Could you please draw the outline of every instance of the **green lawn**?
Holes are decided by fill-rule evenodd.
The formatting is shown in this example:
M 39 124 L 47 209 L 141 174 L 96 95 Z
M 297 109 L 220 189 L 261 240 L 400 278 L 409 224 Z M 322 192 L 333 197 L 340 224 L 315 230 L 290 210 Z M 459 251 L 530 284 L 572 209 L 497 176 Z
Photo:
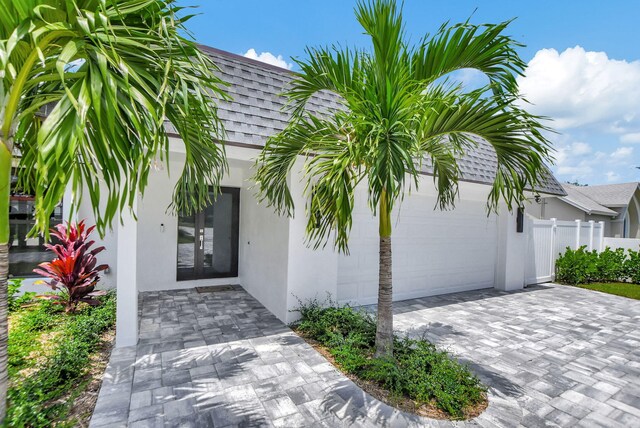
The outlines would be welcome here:
M 602 292 L 634 299 L 640 300 L 640 284 L 614 282 L 616 283 L 592 283 L 575 285 L 578 287 Z

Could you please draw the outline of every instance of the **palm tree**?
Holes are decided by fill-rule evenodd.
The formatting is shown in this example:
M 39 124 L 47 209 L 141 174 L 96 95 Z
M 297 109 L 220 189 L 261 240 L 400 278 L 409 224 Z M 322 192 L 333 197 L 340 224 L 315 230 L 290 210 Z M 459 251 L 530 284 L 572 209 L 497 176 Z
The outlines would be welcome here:
M 509 23 L 476 26 L 466 23 L 451 26 L 443 25 L 433 37 L 426 36 L 414 46 L 409 46 L 404 33 L 401 11 L 392 0 L 359 2 L 355 11 L 357 19 L 372 42 L 371 50 L 336 48 L 307 48 L 308 59 L 295 61 L 301 69 L 286 92 L 292 115 L 286 128 L 268 141 L 257 160 L 256 181 L 260 196 L 282 214 L 293 216 L 294 207 L 287 180 L 297 158 L 305 160 L 302 170 L 308 204 L 307 240 L 315 249 L 332 242 L 338 251 L 348 253 L 348 238 L 352 223 L 355 188 L 360 185 L 368 188 L 368 204 L 379 221 L 379 278 L 376 356 L 391 356 L 393 348 L 391 212 L 411 186 L 419 187 L 422 169 L 428 168 L 432 173 L 440 208 L 453 207 L 457 198 L 460 175 L 459 158 L 477 144 L 475 138 L 483 138 L 495 148 L 498 166 L 487 204 L 489 212 L 496 211 L 502 199 L 510 210 L 523 204 L 525 188 L 537 185 L 546 160 L 550 160 L 549 143 L 541 133 L 545 128 L 536 117 L 528 114 L 515 103 L 519 98 L 516 78 L 526 67 L 515 50 L 519 45 L 504 33 Z M 329 91 L 338 95 L 345 107 L 316 115 L 305 109 L 307 102 L 320 91 Z M 468 91 L 447 76 L 460 69 L 474 69 L 483 72 L 489 82 L 483 89 Z
M 184 37 L 187 18 L 176 16 L 180 9 L 170 0 L 1 0 L 0 5 L 0 207 L 0 419 L 6 415 L 7 367 L 7 288 L 9 221 L 9 200 L 12 174 L 17 174 L 20 189 L 35 194 L 36 220 L 34 232 L 47 233 L 50 214 L 61 199 L 68 185 L 73 186 L 75 208 L 84 187 L 92 203 L 99 231 L 103 233 L 120 211 L 129 208 L 146 185 L 151 162 L 166 160 L 170 143 L 163 124 L 168 118 L 183 139 L 186 151 L 186 163 L 174 192 L 173 209 L 191 211 L 207 203 L 209 184 L 216 188 L 227 167 L 223 148 L 213 143 L 213 137 L 220 136 L 222 131 L 215 106 L 216 98 L 225 97 L 221 81 L 214 75 L 215 67 L 209 58 L 201 53 L 194 42 Z M 99 201 L 107 208 L 98 210 Z

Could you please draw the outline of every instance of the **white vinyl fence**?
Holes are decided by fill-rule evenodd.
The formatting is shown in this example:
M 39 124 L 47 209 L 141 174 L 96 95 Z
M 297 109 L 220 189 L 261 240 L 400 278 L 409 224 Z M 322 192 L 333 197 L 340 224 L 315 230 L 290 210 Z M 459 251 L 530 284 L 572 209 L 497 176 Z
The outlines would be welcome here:
M 631 249 L 637 251 L 640 249 L 640 239 L 628 238 L 616 238 L 604 237 L 604 248 L 608 247 L 612 249 L 622 248 L 626 250 Z
M 531 218 L 527 218 L 526 226 L 527 240 L 527 252 L 525 278 L 526 285 L 552 281 L 554 276 L 555 260 L 568 247 L 576 249 L 584 245 L 589 250 L 603 251 L 604 247 L 604 223 L 591 221 L 585 222 L 578 220 L 573 221 L 543 220 Z

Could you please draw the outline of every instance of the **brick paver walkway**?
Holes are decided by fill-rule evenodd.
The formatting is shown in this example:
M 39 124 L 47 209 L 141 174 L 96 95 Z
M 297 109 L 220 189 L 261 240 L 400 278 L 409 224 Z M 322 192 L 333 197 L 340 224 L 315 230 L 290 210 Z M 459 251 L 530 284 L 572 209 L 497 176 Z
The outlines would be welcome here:
M 412 335 L 424 335 L 471 363 L 475 372 L 490 386 L 490 408 L 478 418 L 464 423 L 427 420 L 399 412 L 367 395 L 335 369 L 260 304 L 239 287 L 231 291 L 198 294 L 195 290 L 141 293 L 140 338 L 139 345 L 113 351 L 90 427 L 235 426 L 368 426 L 506 426 L 640 426 L 640 302 L 569 287 L 544 286 L 513 294 L 489 290 L 396 302 L 396 327 Z

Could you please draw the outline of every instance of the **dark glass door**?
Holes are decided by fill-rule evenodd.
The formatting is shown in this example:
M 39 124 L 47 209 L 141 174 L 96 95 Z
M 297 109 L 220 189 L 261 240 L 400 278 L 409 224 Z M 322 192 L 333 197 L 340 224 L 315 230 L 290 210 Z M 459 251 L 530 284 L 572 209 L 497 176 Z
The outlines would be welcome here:
M 187 215 L 180 214 L 178 218 L 178 241 L 177 280 L 185 280 L 227 277 L 236 277 L 238 273 L 239 195 L 239 189 L 223 187 L 214 202 L 198 213 Z

